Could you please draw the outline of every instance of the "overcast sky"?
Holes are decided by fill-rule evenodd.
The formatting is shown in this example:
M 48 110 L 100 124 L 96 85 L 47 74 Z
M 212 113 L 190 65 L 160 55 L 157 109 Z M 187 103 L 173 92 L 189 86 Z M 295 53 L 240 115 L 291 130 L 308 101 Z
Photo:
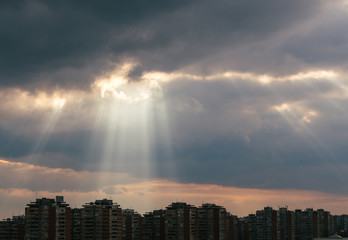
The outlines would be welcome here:
M 0 183 L 0 217 L 6 217 L 23 209 L 28 202 L 36 197 L 51 197 L 57 194 L 68 195 L 67 201 L 79 207 L 86 201 L 93 201 L 98 198 L 111 197 L 123 207 L 132 207 L 141 212 L 169 205 L 171 201 L 181 200 L 197 204 L 207 201 L 221 204 L 234 214 L 248 214 L 267 205 L 287 205 L 291 208 L 319 207 L 338 213 L 348 213 L 344 205 L 348 197 L 348 95 L 347 69 L 348 65 L 348 1 L 298 0 L 286 1 L 264 0 L 179 0 L 170 2 L 157 0 L 143 1 L 60 1 L 20 0 L 0 2 Z

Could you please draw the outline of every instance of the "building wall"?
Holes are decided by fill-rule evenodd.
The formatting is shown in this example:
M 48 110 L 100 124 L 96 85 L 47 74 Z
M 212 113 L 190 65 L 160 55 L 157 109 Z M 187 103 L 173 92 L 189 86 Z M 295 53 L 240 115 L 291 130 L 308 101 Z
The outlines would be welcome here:
M 223 240 L 227 239 L 227 214 L 225 208 L 218 206 L 214 204 L 204 204 L 198 209 L 199 219 L 199 239 L 203 240 L 207 239 L 208 240 L 212 239 L 215 240 Z
M 24 240 L 25 232 L 25 220 L 24 216 L 16 216 L 11 219 L 9 218 L 0 222 L 0 239 L 3 240 Z
M 104 200 L 97 200 L 93 203 L 85 204 L 81 210 L 81 239 L 117 239 L 122 240 L 122 209 L 117 204 L 113 204 L 112 200 L 102 199 Z

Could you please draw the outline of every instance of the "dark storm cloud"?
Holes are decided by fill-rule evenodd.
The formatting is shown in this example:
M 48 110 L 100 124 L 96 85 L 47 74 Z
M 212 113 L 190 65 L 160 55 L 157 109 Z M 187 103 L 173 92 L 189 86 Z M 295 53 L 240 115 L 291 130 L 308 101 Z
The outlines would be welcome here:
M 107 1 L 102 4 L 94 1 L 47 1 L 3 1 L 0 6 L 0 130 L 0 158 L 43 166 L 98 171 L 123 171 L 139 177 L 148 177 L 143 169 L 149 162 L 153 177 L 171 178 L 183 182 L 206 183 L 255 188 L 282 188 L 311 189 L 348 193 L 342 184 L 348 181 L 345 173 L 347 150 L 345 144 L 348 140 L 346 85 L 343 69 L 347 61 L 345 51 L 348 38 L 343 30 L 346 22 L 345 9 L 341 9 L 335 18 L 330 18 L 339 6 L 328 7 L 323 1 L 257 1 L 251 0 L 227 1 L 174 1 L 170 3 L 162 1 Z M 174 73 L 203 75 L 198 81 L 186 76 L 162 83 L 157 98 L 152 100 L 145 118 L 141 107 L 130 106 L 111 100 L 112 93 L 104 99 L 100 98 L 98 87 L 90 85 L 101 75 L 108 75 L 118 64 L 128 60 L 137 65 L 125 75 L 133 87 L 140 82 L 145 73 L 153 70 Z M 314 70 L 340 69 L 334 77 L 302 76 L 293 79 L 285 76 Z M 246 77 L 217 77 L 207 80 L 209 74 L 220 74 L 225 71 L 239 71 L 250 74 Z M 257 73 L 283 77 L 266 84 L 257 81 Z M 55 104 L 55 97 L 66 97 L 66 104 L 59 109 Z M 140 128 L 139 118 L 147 129 Z
M 276 57 L 274 53 L 269 54 L 270 50 L 275 47 L 272 41 L 278 33 L 290 29 L 310 17 L 312 13 L 320 7 L 321 3 L 314 4 L 302 1 L 281 2 L 273 1 L 222 1 L 217 2 L 205 1 L 193 4 L 188 7 L 164 16 L 161 20 L 150 25 L 153 35 L 153 41 L 149 41 L 151 49 L 151 55 L 141 47 L 135 54 L 146 60 L 143 64 L 150 68 L 154 66 L 160 69 L 168 71 L 186 67 L 192 64 L 200 71 L 212 70 L 217 68 L 234 69 L 245 71 L 276 72 L 276 69 L 271 69 L 271 65 L 275 66 L 272 58 Z M 240 55 L 248 55 L 251 59 L 258 55 L 264 60 L 258 59 L 258 66 L 248 63 L 250 59 L 243 61 Z M 258 43 L 272 42 L 259 48 Z M 243 53 L 235 53 L 245 48 L 249 49 Z M 144 46 L 140 42 L 136 42 L 133 46 Z M 268 67 L 263 61 L 269 62 Z M 227 59 L 221 59 L 222 55 Z
M 190 182 L 254 188 L 264 188 L 311 189 L 335 192 L 347 192 L 343 185 L 336 185 L 347 180 L 344 173 L 347 169 L 345 158 L 348 127 L 345 120 L 348 114 L 344 109 L 348 104 L 346 98 L 328 100 L 328 96 L 341 93 L 342 89 L 333 81 L 325 79 L 311 79 L 276 82 L 266 85 L 256 81 L 236 79 L 217 79 L 213 81 L 202 81 L 183 79 L 170 82 L 163 85 L 163 98 L 168 116 L 168 129 L 171 145 L 165 145 L 165 132 L 159 126 L 163 120 L 158 106 L 154 105 L 152 110 L 151 121 L 148 126 L 150 134 L 146 139 L 151 153 L 149 166 L 154 169 L 151 176 L 168 178 L 183 182 Z M 123 111 L 125 120 L 130 127 L 124 130 L 120 128 L 108 129 L 108 119 L 103 120 L 99 128 L 93 128 L 99 104 L 67 103 L 54 127 L 54 131 L 48 132 L 44 143 L 34 151 L 38 141 L 42 138 L 42 132 L 37 130 L 16 136 L 14 129 L 24 120 L 11 117 L 11 111 L 7 111 L 8 124 L 3 118 L 3 125 L 7 127 L 7 131 L 0 135 L 1 141 L 6 147 L 0 149 L 0 157 L 13 161 L 17 161 L 52 167 L 97 171 L 102 170 L 127 172 L 136 177 L 147 177 L 142 164 L 146 161 L 140 146 L 145 144 L 138 139 L 143 135 L 131 123 L 132 115 Z M 279 112 L 275 107 L 286 103 L 290 107 Z M 317 116 L 308 115 L 308 123 L 303 118 L 311 111 L 317 111 Z M 34 114 L 36 121 L 42 125 L 41 114 Z M 108 143 L 112 146 L 111 155 L 105 155 Z M 126 134 L 127 141 L 116 137 Z M 114 126 L 119 116 L 109 122 Z M 111 109 L 106 108 L 106 113 L 111 114 Z M 119 151 L 124 151 L 124 155 L 119 155 Z M 327 176 L 338 173 L 331 178 Z
M 172 132 L 175 145 L 174 153 L 178 169 L 177 172 L 181 181 L 211 183 L 256 188 L 285 188 L 308 189 L 343 192 L 348 192 L 343 183 L 348 179 L 344 176 L 347 169 L 345 158 L 347 151 L 343 143 L 347 141 L 346 134 L 348 129 L 343 117 L 348 113 L 339 108 L 346 106 L 346 100 L 328 101 L 325 95 L 337 90 L 334 85 L 318 81 L 292 83 L 285 82 L 273 84 L 267 87 L 257 83 L 234 82 L 234 84 L 221 81 L 203 84 L 195 82 L 189 83 L 181 82 L 172 82 L 170 99 L 172 112 L 170 120 L 174 122 Z M 283 112 L 284 116 L 271 107 L 284 103 L 292 104 L 318 111 L 319 116 L 310 123 L 303 123 L 301 112 Z M 193 109 L 185 111 L 174 106 L 186 102 L 191 102 L 192 97 L 201 104 L 203 110 L 197 113 L 193 111 L 195 106 L 191 105 Z
M 174 1 L 170 3 L 161 1 L 106 1 L 102 3 L 91 1 L 68 1 L 50 2 L 29 0 L 27 1 L 11 1 L 11 3 L 2 3 L 0 18 L 0 79 L 2 86 L 21 86 L 25 88 L 36 88 L 45 86 L 76 87 L 89 87 L 90 83 L 102 72 L 108 71 L 113 68 L 112 62 L 117 62 L 126 57 L 139 59 L 145 70 L 174 70 L 220 54 L 229 49 L 237 49 L 270 39 L 276 33 L 297 24 L 303 19 L 309 18 L 315 9 L 320 8 L 320 1 L 216 1 Z M 239 67 L 244 70 L 253 66 L 245 62 Z M 227 68 L 238 67 L 237 62 L 231 61 Z M 272 72 L 270 63 L 263 71 Z M 203 69 L 212 63 L 208 60 Z
M 136 81 L 134 82 L 141 81 L 141 76 L 143 75 L 144 69 L 140 66 L 135 66 L 134 69 L 133 69 L 128 73 L 128 77 L 130 81 Z
M 332 17 L 332 14 L 326 13 L 321 16 L 320 20 L 312 24 L 309 28 L 302 32 L 301 32 L 295 37 L 285 41 L 283 45 L 284 51 L 305 62 L 315 64 L 316 66 L 335 67 L 339 67 L 343 68 L 347 66 L 348 56 L 347 52 L 348 40 L 348 32 L 344 30 L 345 23 L 347 20 L 347 6 L 335 11 L 335 17 Z
M 110 43 L 119 41 L 118 37 L 141 22 L 149 18 L 153 18 L 160 13 L 175 9 L 184 3 L 179 1 L 165 3 L 161 1 L 106 1 L 102 3 L 97 3 L 93 1 L 57 2 L 29 1 L 14 1 L 10 3 L 2 3 L 0 25 L 1 33 L 0 44 L 1 48 L 0 67 L 1 81 L 3 85 L 27 85 L 36 81 L 50 81 L 50 79 L 40 79 L 41 75 L 47 73 L 51 74 L 66 68 L 76 69 L 81 71 L 87 66 L 98 72 L 107 68 L 108 55 L 116 57 L 124 51 L 125 44 L 121 44 L 120 48 L 110 51 Z M 77 76 L 72 79 L 57 79 L 54 84 L 61 85 L 73 85 L 75 80 L 79 86 L 83 81 L 90 82 L 96 76 L 90 73 L 87 79 L 82 79 L 85 75 Z M 102 67 L 94 64 L 96 59 L 106 65 Z

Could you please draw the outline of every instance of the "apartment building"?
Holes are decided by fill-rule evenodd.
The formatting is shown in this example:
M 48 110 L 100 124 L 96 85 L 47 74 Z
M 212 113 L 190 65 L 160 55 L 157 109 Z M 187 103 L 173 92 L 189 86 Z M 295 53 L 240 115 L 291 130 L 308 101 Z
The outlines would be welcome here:
M 80 224 L 81 232 L 81 239 L 87 240 L 90 239 L 113 239 L 122 240 L 122 210 L 118 204 L 114 204 L 112 200 L 104 199 L 102 200 L 98 200 L 85 204 L 81 210 L 81 226 Z

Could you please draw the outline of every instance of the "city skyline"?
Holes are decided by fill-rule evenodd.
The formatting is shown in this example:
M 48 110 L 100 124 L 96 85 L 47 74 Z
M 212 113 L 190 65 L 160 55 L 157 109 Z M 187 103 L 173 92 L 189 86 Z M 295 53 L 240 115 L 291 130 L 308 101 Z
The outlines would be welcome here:
M 152 210 L 140 215 L 135 209 L 126 209 L 112 200 L 106 198 L 92 201 L 84 204 L 80 207 L 71 208 L 69 203 L 64 201 L 64 196 L 57 196 L 53 198 L 39 198 L 26 204 L 25 215 L 8 218 L 0 222 L 0 239 L 30 239 L 34 238 L 51 239 L 135 239 L 149 240 L 157 239 L 161 240 L 170 239 L 217 239 L 233 240 L 256 239 L 260 240 L 275 239 L 292 239 L 307 240 L 328 237 L 337 239 L 348 236 L 348 214 L 333 215 L 324 209 L 316 209 L 311 208 L 291 210 L 286 206 L 275 209 L 269 206 L 243 217 L 236 216 L 227 211 L 224 206 L 210 203 L 203 203 L 199 206 L 192 205 L 185 202 L 173 202 L 164 208 Z
M 134 208 L 128 208 L 123 206 L 113 199 L 107 197 L 98 199 L 91 199 L 87 202 L 85 202 L 78 206 L 71 206 L 70 202 L 66 200 L 65 196 L 54 196 L 50 197 L 44 196 L 40 197 L 38 196 L 33 200 L 27 201 L 23 208 L 23 214 L 14 214 L 1 220 L 5 221 L 10 218 L 14 217 L 18 217 L 25 216 L 25 208 L 35 205 L 47 202 L 48 203 L 54 203 L 63 204 L 64 207 L 68 207 L 72 209 L 79 209 L 97 204 L 104 205 L 114 205 L 123 210 L 124 212 L 124 216 L 127 216 L 127 213 L 135 213 L 143 216 L 149 213 L 164 210 L 170 209 L 174 206 L 193 208 L 216 207 L 224 209 L 230 216 L 234 216 L 242 219 L 251 215 L 255 215 L 257 212 L 262 211 L 266 209 L 271 209 L 279 211 L 283 209 L 294 212 L 299 211 L 297 210 L 304 211 L 310 210 L 317 211 L 324 211 L 328 213 L 333 216 L 337 216 L 344 215 L 348 217 L 348 214 L 343 213 L 333 214 L 327 209 L 322 208 L 318 208 L 308 207 L 302 209 L 298 208 L 294 209 L 291 208 L 287 205 L 274 207 L 272 206 L 264 206 L 259 209 L 257 209 L 253 212 L 247 213 L 249 214 L 239 216 L 231 212 L 222 204 L 218 204 L 207 201 L 202 201 L 199 205 L 193 204 L 189 202 L 183 201 L 177 201 L 169 202 L 163 206 L 158 206 L 145 212 L 141 212 Z
M 48 2 L 41 0 L 5 1 L 0 4 L 0 217 L 5 218 L 20 210 L 21 206 L 38 195 L 45 196 L 64 195 L 70 203 L 80 205 L 89 200 L 110 197 L 126 208 L 137 206 L 140 213 L 177 200 L 200 205 L 202 200 L 224 206 L 235 215 L 242 216 L 266 206 L 288 206 L 292 209 L 310 207 L 326 209 L 333 213 L 348 213 L 348 120 L 348 33 L 345 26 L 348 19 L 348 3 L 344 0 L 330 2 L 323 0 L 266 1 L 236 0 L 201 1 L 196 0 L 168 2 L 154 0 L 146 1 L 106 1 L 102 4 L 91 0 Z

